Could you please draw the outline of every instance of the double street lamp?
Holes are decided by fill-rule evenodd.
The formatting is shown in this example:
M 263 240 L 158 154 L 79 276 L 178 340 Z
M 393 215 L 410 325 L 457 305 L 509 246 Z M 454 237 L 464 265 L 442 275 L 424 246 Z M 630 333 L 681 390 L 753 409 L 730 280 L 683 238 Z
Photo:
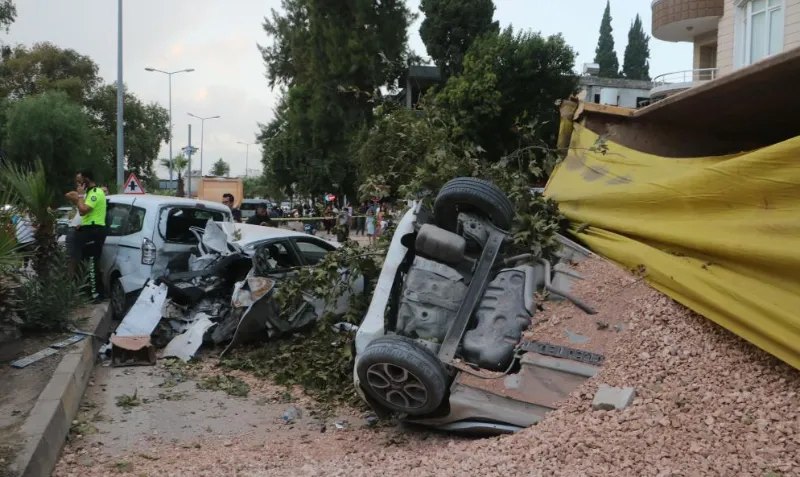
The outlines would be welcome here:
M 169 130 L 169 175 L 170 185 L 172 185 L 174 164 L 173 161 L 173 134 L 172 111 L 172 75 L 180 73 L 186 73 L 193 72 L 194 68 L 184 69 L 170 72 L 148 67 L 144 69 L 149 72 L 156 72 L 166 74 L 169 79 L 169 123 L 170 121 Z
M 237 144 L 245 145 L 246 147 L 246 159 L 245 176 L 247 179 L 249 170 L 248 168 L 249 162 L 249 146 L 252 145 L 256 145 L 260 143 L 245 143 L 237 140 Z
M 215 116 L 207 117 L 205 118 L 197 116 L 189 112 L 188 115 L 194 118 L 201 120 L 201 136 L 200 159 L 200 176 L 203 177 L 203 165 L 204 143 L 204 124 L 205 120 L 221 118 L 219 115 Z

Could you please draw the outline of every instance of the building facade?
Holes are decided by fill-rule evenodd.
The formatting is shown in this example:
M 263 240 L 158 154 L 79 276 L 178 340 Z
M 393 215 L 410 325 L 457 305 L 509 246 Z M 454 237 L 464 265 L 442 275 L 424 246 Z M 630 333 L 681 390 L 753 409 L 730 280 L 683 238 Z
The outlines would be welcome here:
M 652 0 L 652 36 L 663 41 L 694 43 L 693 70 L 667 73 L 654 78 L 654 87 L 650 97 L 658 99 L 732 72 L 783 52 L 800 47 L 800 0 Z
M 653 87 L 653 83 L 646 81 L 633 80 L 621 78 L 604 78 L 588 75 L 579 77 L 580 93 L 579 98 L 588 103 L 604 104 L 629 108 L 638 108 L 650 103 L 650 91 Z

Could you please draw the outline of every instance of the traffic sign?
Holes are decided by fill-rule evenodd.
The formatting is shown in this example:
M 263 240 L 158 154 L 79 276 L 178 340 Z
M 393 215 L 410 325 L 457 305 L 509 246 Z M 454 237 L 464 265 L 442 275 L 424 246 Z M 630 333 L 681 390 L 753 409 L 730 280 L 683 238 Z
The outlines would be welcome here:
M 142 195 L 146 193 L 140 182 L 135 174 L 131 173 L 123 188 L 123 193 L 126 194 Z

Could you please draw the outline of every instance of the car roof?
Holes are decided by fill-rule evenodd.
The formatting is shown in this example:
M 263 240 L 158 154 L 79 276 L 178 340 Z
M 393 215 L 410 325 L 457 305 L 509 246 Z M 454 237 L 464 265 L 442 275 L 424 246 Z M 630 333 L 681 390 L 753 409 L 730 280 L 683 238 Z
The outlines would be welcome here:
M 130 204 L 135 202 L 138 205 L 151 206 L 156 205 L 191 206 L 193 207 L 202 204 L 206 208 L 223 212 L 230 212 L 229 208 L 223 204 L 207 200 L 193 199 L 179 197 L 145 194 L 141 195 L 127 194 L 110 195 L 108 198 L 112 203 Z
M 222 227 L 224 231 L 230 235 L 234 229 L 241 232 L 241 238 L 235 241 L 238 245 L 245 247 L 252 243 L 279 238 L 291 238 L 296 237 L 309 238 L 326 242 L 338 247 L 339 244 L 327 241 L 318 237 L 311 236 L 305 233 L 283 228 L 271 227 L 259 225 L 242 223 L 231 223 L 217 222 Z
M 268 203 L 271 202 L 267 199 L 255 199 L 249 198 L 251 199 L 243 199 L 242 203 Z

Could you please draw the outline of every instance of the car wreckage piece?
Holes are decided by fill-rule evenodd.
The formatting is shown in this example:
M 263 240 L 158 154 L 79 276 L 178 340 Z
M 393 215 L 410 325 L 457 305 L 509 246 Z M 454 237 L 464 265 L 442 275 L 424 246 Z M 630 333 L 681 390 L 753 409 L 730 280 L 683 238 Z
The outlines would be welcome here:
M 456 178 L 444 186 L 436 198 L 432 215 L 420 204 L 412 204 L 397 226 L 367 314 L 356 332 L 354 380 L 358 393 L 382 418 L 394 413 L 411 422 L 452 430 L 497 433 L 516 431 L 539 421 L 557 402 L 598 371 L 603 357 L 522 340 L 522 333 L 529 328 L 536 309 L 535 292 L 542 288 L 567 299 L 590 315 L 594 310 L 576 298 L 552 285 L 550 263 L 527 254 L 512 256 L 510 228 L 515 215 L 512 204 L 501 190 L 489 182 L 473 178 Z M 578 363 L 576 357 L 594 361 Z
M 313 323 L 327 307 L 309 295 L 289 317 L 282 317 L 274 296 L 280 280 L 269 276 L 269 270 L 266 266 L 270 253 L 267 247 L 256 248 L 250 255 L 235 243 L 235 238 L 218 224 L 209 220 L 205 228 L 191 230 L 198 238 L 198 250 L 188 258 L 188 270 L 169 271 L 165 276 L 149 282 L 119 326 L 112 340 L 136 349 L 127 351 L 140 353 L 148 360 L 130 358 L 121 362 L 133 364 L 151 364 L 155 363 L 153 347 L 164 348 L 163 357 L 175 357 L 187 362 L 195 355 L 203 342 L 228 343 L 222 355 L 239 344 L 275 337 L 301 329 Z M 110 347 L 104 347 L 100 352 L 105 353 Z

